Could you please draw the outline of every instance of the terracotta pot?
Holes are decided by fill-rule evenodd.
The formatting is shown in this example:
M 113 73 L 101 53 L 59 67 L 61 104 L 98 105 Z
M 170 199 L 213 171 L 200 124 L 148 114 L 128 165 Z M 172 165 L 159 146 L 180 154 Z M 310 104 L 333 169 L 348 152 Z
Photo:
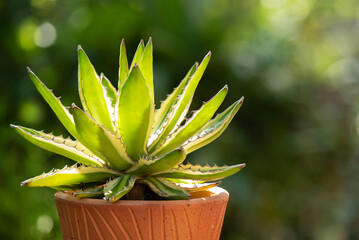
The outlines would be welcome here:
M 115 203 L 110 203 L 104 200 L 96 199 L 80 199 L 68 194 L 61 192 L 55 193 L 55 198 L 59 215 L 63 238 L 65 239 L 101 239 L 105 240 L 118 239 L 161 239 L 165 240 L 174 239 L 192 239 L 196 240 L 203 239 L 207 240 L 214 239 L 219 239 L 229 195 L 227 191 L 218 187 L 209 190 L 194 194 L 192 199 L 188 200 L 148 201 L 126 200 L 120 200 Z

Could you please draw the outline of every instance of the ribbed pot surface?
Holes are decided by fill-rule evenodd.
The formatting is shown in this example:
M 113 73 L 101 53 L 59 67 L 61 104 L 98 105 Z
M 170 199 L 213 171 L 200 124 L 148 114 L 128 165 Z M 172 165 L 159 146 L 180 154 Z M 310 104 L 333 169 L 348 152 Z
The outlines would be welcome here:
M 68 194 L 61 192 L 55 193 L 55 199 L 59 215 L 62 234 L 64 239 L 102 239 L 100 240 L 123 239 L 127 240 L 134 239 L 151 239 L 155 240 L 159 239 L 166 240 L 175 239 L 212 240 L 219 239 L 229 195 L 227 191 L 219 187 L 215 187 L 207 191 L 196 193 L 192 199 L 186 200 L 150 201 L 126 200 L 120 200 L 115 203 L 110 203 L 104 200 L 94 199 L 80 199 Z

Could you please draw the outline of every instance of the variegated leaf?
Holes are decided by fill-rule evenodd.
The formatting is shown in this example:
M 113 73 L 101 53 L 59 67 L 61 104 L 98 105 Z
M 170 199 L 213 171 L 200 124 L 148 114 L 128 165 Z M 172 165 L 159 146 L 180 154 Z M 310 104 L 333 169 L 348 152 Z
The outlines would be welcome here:
M 134 56 L 130 67 L 130 71 L 131 71 L 135 64 L 136 62 L 137 66 L 140 61 L 142 57 L 144 50 L 144 44 L 143 40 L 141 40 L 136 51 Z
M 105 186 L 104 191 L 105 198 L 111 202 L 114 202 L 118 200 L 129 192 L 133 187 L 135 183 L 136 177 L 136 176 L 128 174 L 126 174 L 109 181 Z
M 104 97 L 106 101 L 108 112 L 109 110 L 110 117 L 113 124 L 114 126 L 116 121 L 115 107 L 117 99 L 117 91 L 113 86 L 107 77 L 102 73 L 101 73 L 100 77 L 102 86 L 104 91 Z
M 98 181 L 85 183 L 82 182 L 77 184 L 66 185 L 56 186 L 51 186 L 50 188 L 60 191 L 64 191 L 70 193 L 72 193 L 76 191 L 83 191 L 84 189 L 88 189 L 97 187 L 102 186 L 105 184 L 108 179 Z
M 72 195 L 81 198 L 102 198 L 104 195 L 104 185 L 100 186 L 96 186 L 87 188 L 80 190 L 75 191 Z
M 111 115 L 108 108 L 109 101 L 106 101 L 106 91 L 102 85 L 101 80 L 86 54 L 82 48 L 78 45 L 78 60 L 79 64 L 78 68 L 78 73 L 79 91 L 80 97 L 84 110 L 90 114 L 98 123 L 105 126 L 105 128 L 114 131 L 113 121 L 111 119 Z
M 63 125 L 67 130 L 73 137 L 77 138 L 77 133 L 72 115 L 69 112 L 67 108 L 63 106 L 59 98 L 56 97 L 51 90 L 48 89 L 40 80 L 30 69 L 31 68 L 27 68 L 29 76 L 38 91 L 49 105 Z
M 138 176 L 141 176 L 161 171 L 173 168 L 184 161 L 186 157 L 186 152 L 181 149 L 177 149 L 161 157 L 151 160 L 143 159 L 141 158 L 135 166 L 134 166 L 125 172 L 127 173 L 134 174 Z
M 82 165 L 78 167 L 76 163 L 75 165 L 61 169 L 51 171 L 27 180 L 21 183 L 22 186 L 35 187 L 53 187 L 67 185 L 71 185 L 83 183 L 92 182 L 102 181 L 107 179 L 112 176 L 119 176 L 122 174 L 119 172 L 108 168 L 102 167 L 95 167 Z
M 185 149 L 188 154 L 210 143 L 220 136 L 224 131 L 227 127 L 241 106 L 244 98 L 242 98 L 234 103 L 224 111 L 216 116 L 215 118 L 211 120 L 191 138 L 186 142 L 182 145 Z
M 156 177 L 147 177 L 147 178 L 139 180 L 139 182 L 144 183 L 149 186 L 151 190 L 159 195 L 159 196 L 170 199 L 188 199 L 191 197 L 190 194 L 180 187 L 176 185 L 176 184 L 169 181 L 164 178 Z
M 125 144 L 128 155 L 134 160 L 138 159 L 142 156 L 147 154 L 147 150 L 146 148 L 148 139 L 149 139 L 153 122 L 154 108 L 154 103 L 151 97 L 150 90 L 136 63 L 120 91 L 118 98 L 116 111 L 117 113 L 118 127 L 123 143 Z
M 178 96 L 181 94 L 185 86 L 187 85 L 190 78 L 194 73 L 198 67 L 198 63 L 193 65 L 179 85 L 174 90 L 166 99 L 166 100 L 161 103 L 161 108 L 155 111 L 153 129 L 151 134 L 151 138 L 148 143 L 148 147 L 154 145 L 156 140 L 162 135 L 164 128 L 168 125 L 168 120 L 173 113 L 173 110 L 177 101 Z M 183 120 L 189 108 L 192 98 L 191 98 L 183 112 L 179 120 Z
M 118 89 L 120 90 L 122 85 L 123 85 L 129 74 L 129 69 L 127 56 L 126 54 L 125 41 L 126 40 L 122 39 L 120 48 L 119 67 L 119 74 Z
M 105 129 L 88 116 L 83 111 L 73 104 L 72 106 L 76 129 L 79 134 L 79 139 L 83 145 L 84 145 L 94 153 L 98 156 L 101 156 L 101 159 L 105 160 L 108 165 L 112 168 L 122 171 L 128 168 L 135 163 L 128 157 L 124 146 L 121 140 L 116 135 L 109 131 Z
M 38 146 L 47 150 L 61 155 L 83 164 L 95 166 L 104 166 L 104 161 L 96 157 L 79 142 L 78 141 L 74 141 L 70 139 L 65 139 L 62 137 L 56 136 L 24 127 L 13 125 L 11 125 L 19 134 L 32 143 Z
M 101 83 L 104 89 L 105 97 L 109 99 L 106 99 L 106 103 L 107 102 L 111 103 L 106 105 L 111 106 L 113 108 L 114 108 L 116 103 L 117 97 L 117 91 L 108 78 L 102 73 L 100 75 Z M 110 111 L 110 113 L 114 113 L 112 112 Z
M 138 65 L 149 88 L 150 94 L 153 102 L 154 100 L 154 93 L 153 74 L 153 51 L 152 40 L 150 37 L 149 40 L 144 50 L 143 54 L 139 63 L 138 64 Z
M 175 179 L 171 179 L 167 178 L 167 180 L 171 181 L 185 190 L 190 193 L 193 192 L 204 191 L 216 186 L 220 184 L 222 182 L 220 181 L 216 182 L 204 183 L 200 181 L 194 180 Z
M 157 150 L 152 153 L 160 155 L 173 150 L 179 147 L 190 138 L 206 124 L 211 118 L 217 110 L 222 103 L 228 91 L 227 85 L 219 91 L 214 97 L 207 102 L 203 104 L 201 108 L 194 113 L 191 118 L 187 120 L 185 124 L 178 129 L 168 137 L 163 145 L 160 146 Z
M 212 167 L 208 166 L 201 167 L 203 166 L 195 165 L 188 164 L 186 165 L 181 165 L 176 168 L 161 172 L 151 175 L 155 177 L 176 178 L 183 179 L 202 180 L 209 181 L 214 180 L 218 180 L 227 177 L 236 173 L 246 166 L 245 164 L 241 164 L 230 166 L 226 166 L 220 167 L 216 166 Z
M 165 141 L 165 140 L 175 127 L 180 117 L 183 116 L 184 111 L 188 106 L 188 104 L 191 100 L 199 82 L 207 66 L 210 59 L 211 53 L 209 52 L 205 57 L 200 65 L 184 87 L 180 94 L 176 99 L 175 104 L 170 106 L 170 111 L 166 115 L 166 119 L 161 126 L 161 132 L 157 135 L 160 135 L 157 137 L 149 148 L 149 152 L 152 153 L 156 151 Z

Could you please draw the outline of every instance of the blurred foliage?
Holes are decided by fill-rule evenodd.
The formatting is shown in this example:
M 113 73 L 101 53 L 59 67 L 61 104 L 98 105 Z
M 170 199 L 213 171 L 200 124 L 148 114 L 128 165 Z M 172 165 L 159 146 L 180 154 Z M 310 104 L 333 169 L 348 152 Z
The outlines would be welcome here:
M 359 120 L 359 2 L 355 0 L 264 0 L 245 1 L 225 0 L 182 1 L 110 0 L 86 1 L 54 0 L 8 1 L 0 0 L 0 44 L 1 48 L 0 67 L 1 86 L 0 91 L 0 153 L 2 157 L 0 172 L 0 239 L 62 239 L 52 190 L 20 188 L 20 181 L 72 162 L 37 148 L 22 139 L 9 127 L 9 123 L 27 126 L 35 129 L 67 135 L 64 129 L 28 79 L 25 68 L 29 66 L 68 105 L 75 99 L 77 105 L 77 66 L 76 45 L 81 44 L 98 70 L 115 82 L 118 69 L 117 62 L 121 38 L 125 38 L 128 54 L 133 54 L 140 39 L 153 37 L 156 99 L 164 99 L 164 94 L 177 85 L 193 62 L 201 60 L 208 50 L 212 50 L 213 57 L 196 93 L 193 109 L 201 105 L 199 99 L 208 99 L 227 82 L 230 90 L 223 108 L 243 95 L 247 100 L 224 135 L 209 146 L 195 152 L 188 157 L 191 162 L 225 164 L 248 163 L 242 172 L 224 180 L 222 184 L 231 194 L 222 233 L 222 239 L 324 239 L 328 240 L 359 239 L 359 160 L 358 142 Z

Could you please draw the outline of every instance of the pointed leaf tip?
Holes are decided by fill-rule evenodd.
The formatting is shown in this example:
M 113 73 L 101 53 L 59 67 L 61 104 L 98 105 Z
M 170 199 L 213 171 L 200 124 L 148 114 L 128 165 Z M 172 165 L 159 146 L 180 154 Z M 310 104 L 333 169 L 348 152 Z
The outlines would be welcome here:
M 82 45 L 78 45 L 77 47 L 77 51 L 83 50 L 81 46 Z
M 30 68 L 31 67 L 26 67 L 26 69 L 29 75 L 30 74 L 32 73 L 32 72 Z
M 138 65 L 135 61 L 133 68 L 138 68 Z
M 121 43 L 121 45 L 125 45 L 125 40 L 126 39 L 122 38 Z
M 152 44 L 152 37 L 149 37 L 148 44 Z
M 232 104 L 233 106 L 236 105 L 234 106 L 241 105 L 239 106 L 243 105 L 244 97 L 242 96 L 241 98 Z
M 71 106 L 72 109 L 78 108 L 75 103 L 72 103 Z

